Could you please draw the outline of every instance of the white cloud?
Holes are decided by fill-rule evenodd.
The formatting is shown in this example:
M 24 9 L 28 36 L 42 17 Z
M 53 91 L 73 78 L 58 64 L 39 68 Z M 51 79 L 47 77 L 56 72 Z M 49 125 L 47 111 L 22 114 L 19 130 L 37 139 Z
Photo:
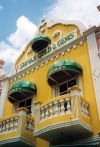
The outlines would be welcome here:
M 13 63 L 16 58 L 16 55 L 18 55 L 18 50 L 14 48 L 10 45 L 3 41 L 1 42 L 0 43 L 0 57 L 2 60 L 3 58 L 5 62 Z
M 29 20 L 29 19 L 24 16 L 21 16 L 17 21 L 17 28 L 16 32 L 12 33 L 8 38 L 8 41 L 16 48 L 21 48 L 25 46 L 33 37 L 35 34 L 37 28 L 35 24 L 34 24 L 30 21 Z
M 99 5 L 100 5 L 100 1 L 98 0 L 55 0 L 55 3 L 50 7 L 49 8 L 47 12 L 47 16 L 51 19 L 58 19 L 75 20 L 79 20 L 83 22 L 84 24 L 88 25 L 92 25 L 99 24 L 100 22 L 100 14 L 96 7 Z
M 2 4 L 1 6 L 0 4 L 0 10 L 4 9 L 3 8 Z
M 5 61 L 7 65 L 11 64 L 15 62 L 17 57 L 19 56 L 19 54 L 30 40 L 33 38 L 37 29 L 36 25 L 32 23 L 29 19 L 24 16 L 20 16 L 17 21 L 16 24 L 17 28 L 16 31 L 8 36 L 6 41 L 1 41 L 0 44 L 0 58 L 4 59 L 4 61 Z

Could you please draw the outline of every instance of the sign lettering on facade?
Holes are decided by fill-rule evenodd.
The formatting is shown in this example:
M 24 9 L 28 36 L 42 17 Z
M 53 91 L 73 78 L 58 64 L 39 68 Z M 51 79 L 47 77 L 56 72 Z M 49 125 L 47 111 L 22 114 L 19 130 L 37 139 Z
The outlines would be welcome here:
M 16 66 L 18 67 L 17 71 L 16 72 L 21 70 L 27 66 L 33 63 L 34 61 L 34 63 L 41 58 L 48 55 L 56 50 L 57 50 L 62 47 L 66 45 L 77 38 L 77 30 L 75 30 L 73 31 L 68 34 L 66 34 L 68 35 L 64 37 L 53 44 L 51 45 L 39 52 L 34 56 L 21 63 L 21 64 L 15 66 L 15 70 L 16 70 Z

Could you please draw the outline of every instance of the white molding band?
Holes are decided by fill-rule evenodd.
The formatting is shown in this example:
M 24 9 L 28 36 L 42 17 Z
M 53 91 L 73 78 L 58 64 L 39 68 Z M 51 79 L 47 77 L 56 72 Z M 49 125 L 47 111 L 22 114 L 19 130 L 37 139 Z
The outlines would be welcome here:
M 51 125 L 45 127 L 37 131 L 34 131 L 33 135 L 34 133 L 34 136 L 38 136 L 37 137 L 43 133 L 45 133 L 52 130 L 61 128 L 70 126 L 79 125 L 80 125 L 86 129 L 90 132 L 92 133 L 93 129 L 91 126 L 85 123 L 79 119 L 76 119 L 68 121 L 58 123 Z
M 10 143 L 14 143 L 15 141 L 15 143 L 20 141 L 24 143 L 25 143 L 30 146 L 35 147 L 35 142 L 31 141 L 28 139 L 24 137 L 22 137 L 16 136 L 16 137 L 2 140 L 0 140 L 0 146 L 3 145 L 7 146 L 5 145 L 9 143 L 10 145 Z

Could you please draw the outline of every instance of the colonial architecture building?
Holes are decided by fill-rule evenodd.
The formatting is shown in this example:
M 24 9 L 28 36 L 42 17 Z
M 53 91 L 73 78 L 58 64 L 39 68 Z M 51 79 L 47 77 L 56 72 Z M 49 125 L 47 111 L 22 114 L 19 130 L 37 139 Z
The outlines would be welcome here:
M 2 78 L 2 90 L 0 100 L 0 146 L 3 147 L 20 146 L 29 147 L 68 147 L 70 146 L 75 147 L 82 146 L 80 147 L 91 146 L 89 147 L 96 146 L 94 147 L 100 146 L 100 26 L 94 26 L 90 28 L 86 29 L 82 23 L 78 21 L 54 20 L 47 20 L 43 19 L 34 38 L 29 43 L 24 50 L 20 55 L 13 66 L 12 70 L 8 76 Z

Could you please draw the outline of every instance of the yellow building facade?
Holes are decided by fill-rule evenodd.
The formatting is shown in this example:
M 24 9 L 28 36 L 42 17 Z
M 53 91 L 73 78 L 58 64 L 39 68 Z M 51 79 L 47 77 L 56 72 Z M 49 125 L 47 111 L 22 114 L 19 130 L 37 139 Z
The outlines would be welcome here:
M 38 28 L 38 30 L 35 36 L 26 47 L 20 55 L 13 66 L 11 73 L 9 75 L 2 79 L 2 90 L 0 100 L 0 145 L 5 147 L 18 146 L 22 145 L 26 147 L 30 146 L 37 147 L 45 147 L 78 146 L 99 146 L 100 142 L 100 92 L 99 88 L 100 84 L 100 77 L 99 79 L 100 71 L 99 65 L 100 63 L 99 53 L 100 43 L 100 27 L 93 27 L 86 29 L 84 25 L 80 22 L 76 21 L 54 20 L 48 20 L 43 19 L 41 24 Z

